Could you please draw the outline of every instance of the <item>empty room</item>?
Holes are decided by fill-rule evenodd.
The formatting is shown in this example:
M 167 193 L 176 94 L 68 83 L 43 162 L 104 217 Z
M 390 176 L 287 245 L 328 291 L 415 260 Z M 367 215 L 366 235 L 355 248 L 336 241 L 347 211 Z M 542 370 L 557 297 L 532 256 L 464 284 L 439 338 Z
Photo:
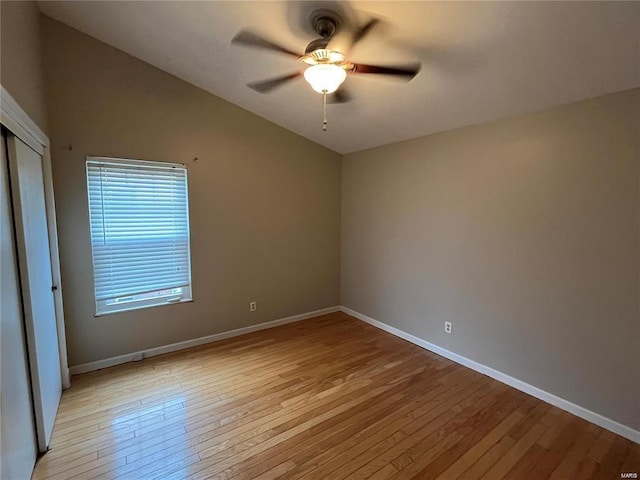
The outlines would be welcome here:
M 0 480 L 365 480 L 634 479 L 640 471 L 640 2 L 262 1 L 0 1 L 1 225 Z

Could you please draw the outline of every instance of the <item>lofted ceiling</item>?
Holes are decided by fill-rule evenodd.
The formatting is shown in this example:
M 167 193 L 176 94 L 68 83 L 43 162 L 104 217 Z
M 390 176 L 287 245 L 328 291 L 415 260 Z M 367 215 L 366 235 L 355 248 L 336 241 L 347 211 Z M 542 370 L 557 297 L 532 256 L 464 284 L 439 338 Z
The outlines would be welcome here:
M 341 154 L 450 129 L 493 120 L 640 86 L 640 50 L 639 46 L 640 2 L 442 2 L 360 1 L 348 3 L 308 1 L 302 2 L 239 1 L 181 2 L 48 1 L 39 3 L 41 12 Z M 329 131 L 322 132 L 322 100 L 301 78 L 272 93 L 262 95 L 246 87 L 246 83 L 300 70 L 302 66 L 289 56 L 231 45 L 231 39 L 241 28 L 248 28 L 302 54 L 306 45 L 316 37 L 308 22 L 309 13 L 320 7 L 340 10 L 340 15 L 362 23 L 373 16 L 384 21 L 354 48 L 348 58 L 354 62 L 385 65 L 422 61 L 422 71 L 409 83 L 374 75 L 351 75 L 345 82 L 354 98 L 350 103 L 328 106 Z

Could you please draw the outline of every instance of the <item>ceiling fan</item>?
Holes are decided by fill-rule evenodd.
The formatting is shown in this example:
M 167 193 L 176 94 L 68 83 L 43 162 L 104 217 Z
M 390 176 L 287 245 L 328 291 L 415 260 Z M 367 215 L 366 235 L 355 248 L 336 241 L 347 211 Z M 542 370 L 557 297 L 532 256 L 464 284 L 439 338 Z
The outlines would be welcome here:
M 313 90 L 323 95 L 323 132 L 327 129 L 326 111 L 327 95 L 331 95 L 332 103 L 344 103 L 351 100 L 351 95 L 341 86 L 350 74 L 377 74 L 393 76 L 410 81 L 420 70 L 421 65 L 417 63 L 400 66 L 381 66 L 353 63 L 347 60 L 346 56 L 352 47 L 359 42 L 380 22 L 376 19 L 371 19 L 364 24 L 355 28 L 351 28 L 340 22 L 339 18 L 330 11 L 323 9 L 312 13 L 310 17 L 313 29 L 321 37 L 308 44 L 302 56 L 291 50 L 267 39 L 249 30 L 241 30 L 232 40 L 233 44 L 279 52 L 296 58 L 300 63 L 307 64 L 303 72 L 296 72 L 261 81 L 249 83 L 249 87 L 260 93 L 267 93 L 301 76 L 308 82 Z

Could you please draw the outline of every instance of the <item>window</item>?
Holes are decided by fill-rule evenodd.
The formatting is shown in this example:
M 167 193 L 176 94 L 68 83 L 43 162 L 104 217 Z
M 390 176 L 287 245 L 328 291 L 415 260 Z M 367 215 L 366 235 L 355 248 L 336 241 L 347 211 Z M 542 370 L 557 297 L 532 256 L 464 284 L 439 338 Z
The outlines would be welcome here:
M 185 165 L 167 163 L 94 157 L 87 157 L 87 175 L 94 274 L 96 315 L 191 300 L 190 249 L 187 175 Z

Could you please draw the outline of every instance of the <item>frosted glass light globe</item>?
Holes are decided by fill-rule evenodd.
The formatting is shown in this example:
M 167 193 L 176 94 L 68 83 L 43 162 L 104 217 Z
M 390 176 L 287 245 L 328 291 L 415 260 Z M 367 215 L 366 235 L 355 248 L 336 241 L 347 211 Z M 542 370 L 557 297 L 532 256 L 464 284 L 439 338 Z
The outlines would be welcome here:
M 336 65 L 330 64 L 318 64 L 309 67 L 305 70 L 304 75 L 305 80 L 309 83 L 314 91 L 323 94 L 329 94 L 335 92 L 344 81 L 347 75 L 346 71 L 342 68 Z

